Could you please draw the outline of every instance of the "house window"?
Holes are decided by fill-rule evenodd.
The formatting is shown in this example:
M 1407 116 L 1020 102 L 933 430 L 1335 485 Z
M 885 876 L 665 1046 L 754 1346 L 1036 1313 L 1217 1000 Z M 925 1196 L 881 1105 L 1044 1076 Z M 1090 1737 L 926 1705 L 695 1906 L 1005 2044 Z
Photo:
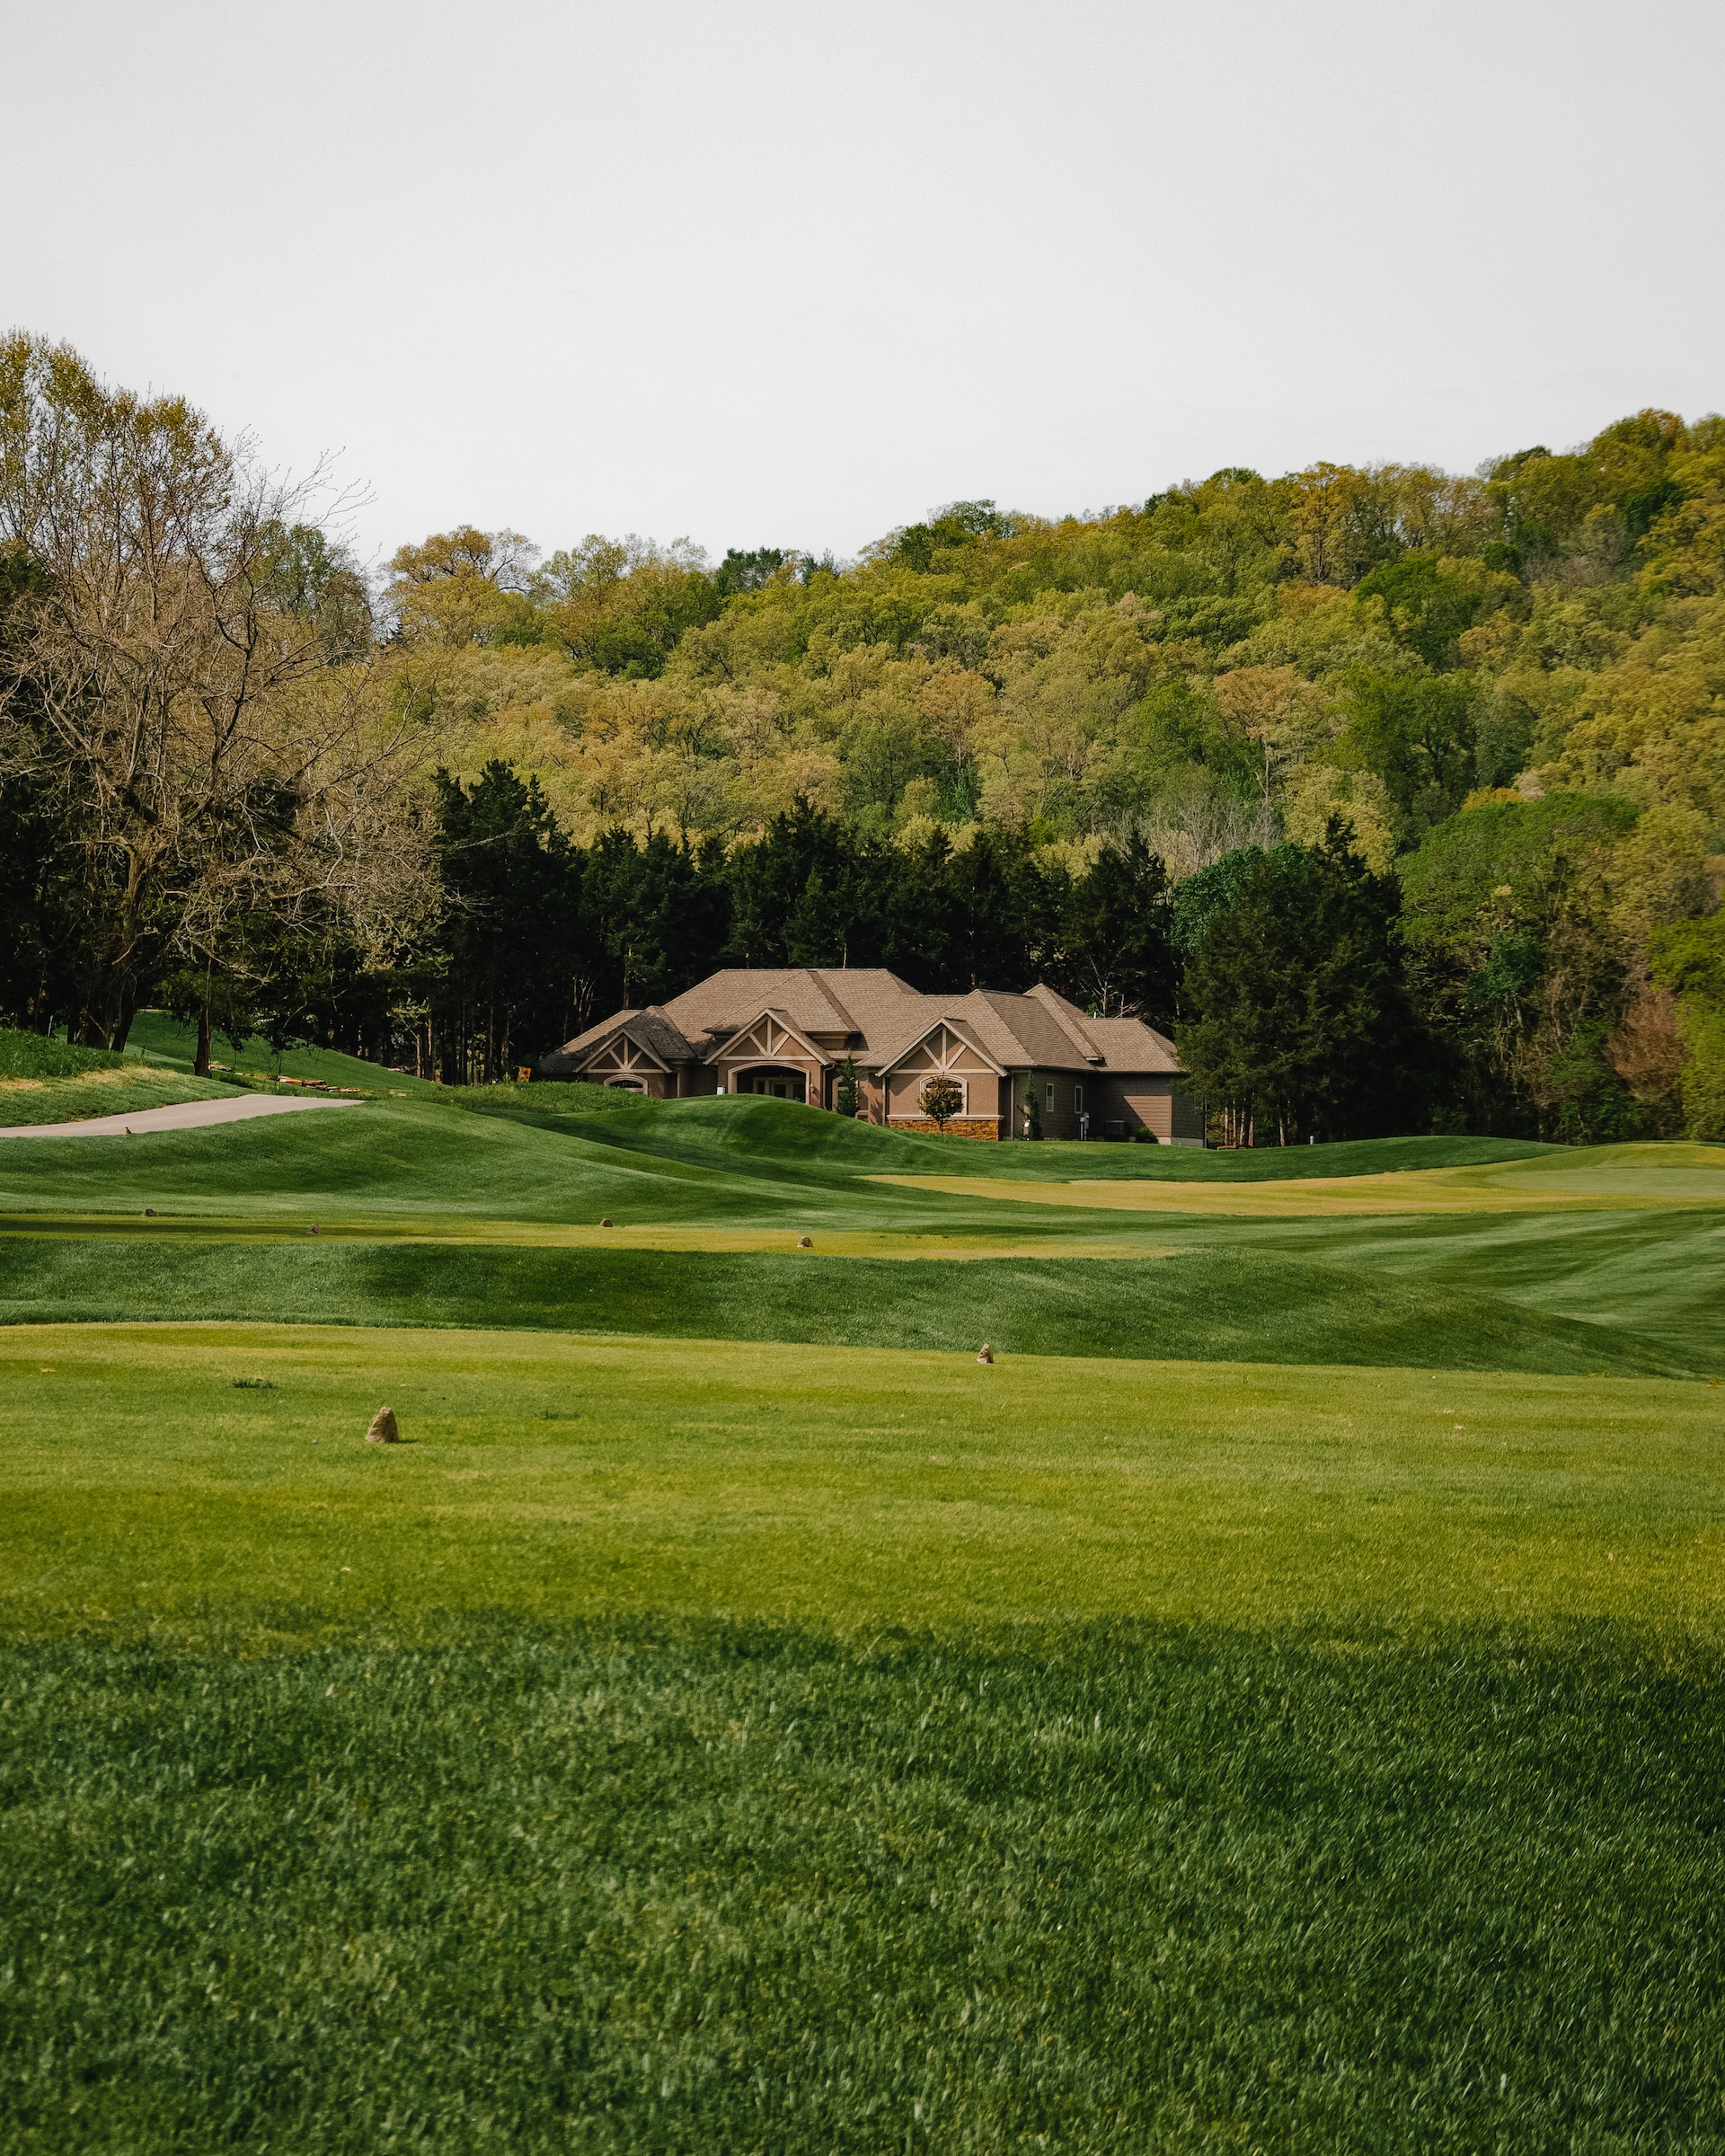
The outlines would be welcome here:
M 1045 1109 L 1050 1113 L 1054 1110 L 1056 1088 L 1053 1082 L 1047 1082 L 1045 1085 Z
M 1084 1107 L 1084 1096 L 1083 1085 L 1075 1085 L 1074 1091 L 1074 1100 L 1075 1113 L 1083 1114 Z

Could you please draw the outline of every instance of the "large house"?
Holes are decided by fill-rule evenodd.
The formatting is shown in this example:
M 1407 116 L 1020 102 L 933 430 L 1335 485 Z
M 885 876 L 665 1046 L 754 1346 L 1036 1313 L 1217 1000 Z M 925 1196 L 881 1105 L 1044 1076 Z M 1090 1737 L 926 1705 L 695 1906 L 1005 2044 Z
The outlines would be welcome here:
M 1046 985 L 1013 994 L 981 990 L 949 996 L 922 994 L 886 969 L 783 968 L 721 970 L 664 1005 L 619 1011 L 541 1060 L 542 1076 L 599 1082 L 663 1099 L 730 1093 L 763 1094 L 835 1109 L 842 1072 L 855 1074 L 859 1117 L 906 1129 L 933 1128 L 921 1103 L 924 1086 L 933 1076 L 950 1077 L 959 1088 L 962 1106 L 947 1127 L 979 1139 L 1025 1135 L 1025 1102 L 1034 1093 L 1043 1136 L 1120 1138 L 1146 1129 L 1164 1143 L 1203 1144 L 1200 1104 L 1177 1091 L 1181 1075 L 1172 1042 L 1137 1019 L 1092 1019 Z

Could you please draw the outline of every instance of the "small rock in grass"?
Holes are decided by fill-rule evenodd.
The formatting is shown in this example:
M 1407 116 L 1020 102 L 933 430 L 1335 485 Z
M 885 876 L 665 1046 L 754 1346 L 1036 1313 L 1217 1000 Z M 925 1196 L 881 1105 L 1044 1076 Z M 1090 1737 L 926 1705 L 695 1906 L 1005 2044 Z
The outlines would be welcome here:
M 155 1209 L 152 1207 L 146 1207 L 144 1215 L 145 1217 L 155 1217 L 156 1214 Z
M 809 1249 L 813 1247 L 811 1236 L 805 1234 L 799 1238 L 797 1248 Z
M 990 1344 L 985 1342 L 976 1356 L 979 1365 L 993 1365 L 995 1358 L 994 1351 Z
M 609 1228 L 614 1224 L 610 1216 L 603 1216 L 599 1224 L 602 1228 Z
M 397 1420 L 392 1407 L 385 1406 L 378 1410 L 366 1433 L 365 1441 L 370 1444 L 394 1444 L 400 1442 Z
M 318 1225 L 314 1224 L 308 1227 L 307 1233 L 314 1236 L 320 1234 L 321 1231 Z

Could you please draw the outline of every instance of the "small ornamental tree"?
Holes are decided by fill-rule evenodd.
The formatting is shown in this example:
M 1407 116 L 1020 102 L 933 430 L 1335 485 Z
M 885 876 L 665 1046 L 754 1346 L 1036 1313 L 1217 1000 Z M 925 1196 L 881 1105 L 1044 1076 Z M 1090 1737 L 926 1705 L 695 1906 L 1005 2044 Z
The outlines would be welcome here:
M 1023 1135 L 1027 1140 L 1039 1140 L 1043 1136 L 1041 1119 L 1039 1090 L 1033 1073 L 1026 1081 L 1022 1108 Z
M 854 1118 L 858 1110 L 859 1073 L 853 1058 L 848 1054 L 838 1065 L 836 1088 L 836 1109 L 843 1117 Z
M 921 1101 L 924 1111 L 943 1134 L 947 1122 L 959 1112 L 963 1103 L 963 1094 L 960 1083 L 944 1075 L 932 1078 L 925 1082 L 921 1091 Z

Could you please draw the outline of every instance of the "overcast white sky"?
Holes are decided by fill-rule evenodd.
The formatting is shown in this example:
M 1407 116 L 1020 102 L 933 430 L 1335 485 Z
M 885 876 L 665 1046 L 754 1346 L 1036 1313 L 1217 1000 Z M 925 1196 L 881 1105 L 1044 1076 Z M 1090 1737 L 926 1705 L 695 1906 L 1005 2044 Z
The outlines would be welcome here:
M 1066 5 L 658 0 L 651 5 L 221 0 L 29 6 L 4 8 L 8 205 L 0 221 L 0 321 L 71 340 L 111 380 L 184 392 L 278 464 L 302 469 L 327 451 L 371 495 L 356 531 L 367 553 L 462 520 L 520 528 L 550 550 L 594 530 L 854 553 L 871 538 L 958 496 L 1051 513 L 1128 500 L 1221 465 L 1427 458 L 1459 470 L 1535 440 L 1564 446 L 1648 402 L 1695 415 L 1725 404 L 1725 9 L 1685 0 L 1380 0 L 1284 5 L 1066 0 Z

